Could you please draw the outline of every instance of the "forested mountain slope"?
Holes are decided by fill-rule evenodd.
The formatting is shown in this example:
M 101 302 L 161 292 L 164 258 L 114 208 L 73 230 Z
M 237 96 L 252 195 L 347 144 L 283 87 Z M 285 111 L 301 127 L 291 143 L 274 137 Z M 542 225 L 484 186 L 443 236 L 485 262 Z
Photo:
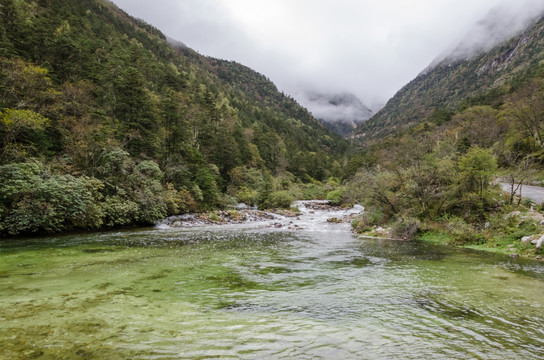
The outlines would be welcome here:
M 532 70 L 544 60 L 544 19 L 541 19 L 520 34 L 500 44 L 489 51 L 479 53 L 468 58 L 459 59 L 454 56 L 448 57 L 426 70 L 404 87 L 371 119 L 355 130 L 352 137 L 364 142 L 369 141 L 422 122 L 435 112 L 453 111 L 469 99 L 474 99 L 480 96 L 493 96 L 504 91 L 503 85 L 515 78 L 522 78 L 524 74 Z
M 281 178 L 284 188 L 294 181 L 326 180 L 339 169 L 348 143 L 329 131 L 291 98 L 284 95 L 265 77 L 240 64 L 205 57 L 183 46 L 171 46 L 161 32 L 140 20 L 132 18 L 107 0 L 0 0 L 0 233 L 10 234 L 57 231 L 74 228 L 92 228 L 150 222 L 170 214 L 221 207 L 240 200 L 267 205 Z
M 405 239 L 423 238 L 455 245 L 497 249 L 509 254 L 542 257 L 544 248 L 527 241 L 542 236 L 541 213 L 544 208 L 525 198 L 524 186 L 527 182 L 544 184 L 544 48 L 544 21 L 540 20 L 522 34 L 487 52 L 467 60 L 446 60 L 422 74 L 399 92 L 379 114 L 361 126 L 358 136 L 362 146 L 360 153 L 350 159 L 345 171 L 354 174 L 342 193 L 345 202 L 357 202 L 365 205 L 366 213 L 353 223 L 357 231 L 374 236 L 384 236 L 383 232 L 376 234 L 376 229 L 390 228 L 388 236 Z M 507 183 L 506 194 L 497 182 Z

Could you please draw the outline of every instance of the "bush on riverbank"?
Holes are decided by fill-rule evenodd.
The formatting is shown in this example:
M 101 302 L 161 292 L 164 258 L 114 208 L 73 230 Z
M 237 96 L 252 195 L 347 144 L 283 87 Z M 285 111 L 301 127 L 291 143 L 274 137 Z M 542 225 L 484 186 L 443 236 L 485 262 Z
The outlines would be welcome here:
M 151 224 L 155 221 L 170 215 L 189 210 L 194 200 L 188 191 L 178 191 L 169 184 L 162 182 L 163 173 L 153 161 L 143 161 L 127 169 L 124 180 L 116 182 L 114 187 L 108 177 L 101 179 L 84 175 L 80 176 L 57 174 L 54 170 L 38 161 L 24 163 L 14 163 L 0 166 L 0 176 L 3 180 L 0 184 L 0 233 L 13 235 L 35 233 L 50 233 L 76 229 L 96 229 L 102 227 L 112 227 L 133 224 Z
M 387 220 L 381 208 L 375 208 L 371 209 L 366 209 L 363 214 L 357 216 L 352 222 L 352 227 L 356 233 L 362 233 L 370 231 L 375 226 L 385 225 Z
M 409 218 L 402 218 L 398 219 L 393 225 L 390 232 L 392 237 L 408 241 L 416 239 L 417 235 L 420 231 L 421 225 L 420 221 L 418 219 L 407 217 Z
M 453 217 L 445 219 L 445 226 L 449 239 L 449 243 L 455 245 L 461 246 L 468 245 L 483 244 L 486 240 L 482 233 L 476 229 L 471 225 L 462 219 L 458 217 Z
M 201 171 L 201 176 L 198 180 L 199 186 L 195 184 L 187 188 L 182 187 L 178 190 L 170 181 L 172 175 L 165 174 L 155 161 L 147 160 L 136 162 L 122 151 L 104 153 L 104 164 L 94 176 L 58 174 L 59 170 L 38 160 L 0 165 L 0 216 L 0 236 L 40 233 L 52 233 L 73 230 L 86 230 L 140 224 L 147 225 L 171 215 L 220 209 L 235 208 L 240 201 L 246 201 L 251 205 L 258 203 L 262 209 L 289 209 L 296 198 L 300 198 L 303 188 L 308 185 L 285 180 L 285 177 L 273 178 L 251 170 L 254 181 L 247 184 L 258 188 L 252 189 L 242 185 L 236 193 L 237 197 L 229 194 L 221 194 L 209 179 L 211 172 Z M 318 184 L 310 183 L 312 189 L 319 187 L 324 194 L 335 189 L 329 185 Z M 213 206 L 202 200 L 214 198 Z M 181 182 L 175 175 L 173 180 Z

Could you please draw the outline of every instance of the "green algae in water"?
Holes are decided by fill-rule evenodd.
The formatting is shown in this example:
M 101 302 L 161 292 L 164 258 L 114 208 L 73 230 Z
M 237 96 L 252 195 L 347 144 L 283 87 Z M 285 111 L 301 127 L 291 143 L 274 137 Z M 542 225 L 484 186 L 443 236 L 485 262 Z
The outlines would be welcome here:
M 470 251 L 453 250 L 438 246 L 372 241 L 361 242 L 346 232 L 289 232 L 226 230 L 151 230 L 17 241 L 0 245 L 0 359 L 46 359 L 207 358 L 222 357 L 245 358 L 421 358 L 466 359 L 541 358 L 543 353 L 544 271 L 542 264 Z

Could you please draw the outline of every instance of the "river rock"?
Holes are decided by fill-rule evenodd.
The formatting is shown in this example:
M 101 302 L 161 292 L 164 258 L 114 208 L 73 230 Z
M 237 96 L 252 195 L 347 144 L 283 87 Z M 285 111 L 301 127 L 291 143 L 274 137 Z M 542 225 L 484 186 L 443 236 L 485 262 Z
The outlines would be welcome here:
M 541 248 L 544 241 L 544 236 L 541 236 L 537 242 L 536 244 L 536 248 L 539 249 Z
M 534 240 L 536 240 L 534 236 L 524 236 L 523 238 L 522 236 L 521 242 L 525 244 L 527 244 Z

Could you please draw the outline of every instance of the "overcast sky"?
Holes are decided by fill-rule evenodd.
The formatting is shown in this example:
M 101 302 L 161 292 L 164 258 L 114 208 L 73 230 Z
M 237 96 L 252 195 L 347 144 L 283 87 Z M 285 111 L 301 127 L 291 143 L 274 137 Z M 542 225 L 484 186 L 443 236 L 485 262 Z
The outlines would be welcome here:
M 385 102 L 433 61 L 437 56 L 455 47 L 463 38 L 470 39 L 467 32 L 496 6 L 508 7 L 508 13 L 522 21 L 544 9 L 544 0 L 157 0 L 112 0 L 131 15 L 142 19 L 158 28 L 168 36 L 180 41 L 202 54 L 239 62 L 256 70 L 270 78 L 282 90 L 298 98 L 302 92 L 310 90 L 327 93 L 351 92 L 374 109 Z

